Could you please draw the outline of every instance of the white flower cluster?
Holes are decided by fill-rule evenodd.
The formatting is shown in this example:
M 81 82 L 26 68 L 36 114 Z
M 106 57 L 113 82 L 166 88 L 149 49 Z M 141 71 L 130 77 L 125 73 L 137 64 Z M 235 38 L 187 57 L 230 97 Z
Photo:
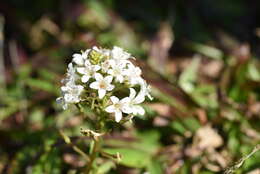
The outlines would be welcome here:
M 143 115 L 146 111 L 139 105 L 144 101 L 146 96 L 150 99 L 152 99 L 150 92 L 150 87 L 141 76 L 141 69 L 133 64 L 130 60 L 132 58 L 130 54 L 126 52 L 121 48 L 116 46 L 111 50 L 94 47 L 92 49 L 88 49 L 80 54 L 74 54 L 72 61 L 68 66 L 66 78 L 61 81 L 65 85 L 61 87 L 62 97 L 57 98 L 57 102 L 62 104 L 65 110 L 70 104 L 75 104 L 87 101 L 93 97 L 93 93 L 98 95 L 96 102 L 102 103 L 102 107 L 105 112 L 114 114 L 116 122 L 118 122 L 122 119 L 123 113 L 126 114 L 136 115 L 138 114 Z M 124 97 L 117 97 L 119 90 L 126 90 L 129 94 Z M 110 102 L 101 102 L 105 100 Z

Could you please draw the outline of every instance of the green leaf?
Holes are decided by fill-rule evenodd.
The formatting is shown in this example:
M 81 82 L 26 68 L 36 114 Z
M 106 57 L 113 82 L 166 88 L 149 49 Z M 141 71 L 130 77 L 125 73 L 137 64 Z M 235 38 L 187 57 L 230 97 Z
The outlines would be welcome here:
M 213 59 L 222 60 L 224 55 L 222 51 L 216 48 L 202 44 L 196 43 L 190 43 L 189 45 L 191 49 L 201 54 Z
M 160 134 L 159 132 L 154 130 L 149 130 L 151 131 L 137 132 L 137 136 L 140 140 L 132 145 L 138 149 L 142 150 L 151 154 L 157 151 L 157 150 L 160 146 L 159 140 L 160 136 Z
M 249 63 L 248 66 L 248 77 L 252 80 L 256 81 L 260 81 L 260 72 L 256 66 L 255 62 L 253 61 Z
M 185 127 L 178 121 L 173 121 L 171 124 L 171 126 L 174 130 L 183 135 L 185 135 L 183 134 L 187 131 Z
M 114 162 L 110 161 L 108 161 L 99 166 L 97 170 L 97 174 L 105 174 L 109 172 L 112 168 L 116 168 L 114 167 L 116 166 Z
M 35 88 L 46 91 L 50 93 L 58 94 L 58 90 L 55 88 L 54 84 L 45 80 L 34 79 L 30 78 L 31 79 L 27 79 L 26 82 L 27 85 L 33 88 Z
M 207 85 L 203 84 L 194 89 L 194 91 L 190 94 L 196 103 L 197 102 L 200 106 L 204 107 L 213 108 L 213 109 L 218 107 L 217 93 L 216 89 L 217 90 L 213 85 Z
M 120 153 L 121 157 L 122 155 L 122 159 L 119 163 L 126 166 L 130 167 L 139 168 L 143 168 L 147 166 L 149 164 L 151 157 L 148 153 L 140 150 L 135 149 L 123 148 L 116 148 L 112 149 L 108 148 L 103 150 L 109 154 L 116 155 L 116 153 Z
M 195 131 L 201 127 L 201 126 L 198 120 L 194 118 L 190 117 L 189 118 L 185 118 L 183 121 L 183 123 L 187 129 L 188 127 L 188 129 L 193 132 L 197 132 Z
M 185 69 L 180 76 L 179 82 L 178 82 L 181 88 L 188 93 L 191 93 L 195 88 L 195 83 L 197 79 L 197 72 L 199 67 L 200 61 L 202 59 L 198 58 L 194 58 L 191 63 L 190 66 Z
M 236 129 L 237 128 L 232 127 L 232 130 L 230 130 L 228 142 L 228 147 L 230 151 L 232 154 L 236 154 L 238 152 L 240 145 L 240 144 L 237 134 L 238 133 Z
M 44 68 L 40 68 L 38 71 L 40 77 L 48 81 L 54 81 L 57 77 L 57 75 L 49 70 Z
M 154 159 L 153 158 L 147 167 L 147 171 L 148 169 L 149 174 L 163 174 L 162 164 L 158 161 Z

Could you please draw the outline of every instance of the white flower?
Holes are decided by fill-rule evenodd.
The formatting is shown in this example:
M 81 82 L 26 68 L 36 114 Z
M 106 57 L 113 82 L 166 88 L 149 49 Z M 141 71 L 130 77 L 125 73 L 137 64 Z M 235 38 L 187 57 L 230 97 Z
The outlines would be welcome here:
M 147 96 L 150 100 L 153 100 L 153 98 L 150 93 L 151 93 L 151 87 L 149 84 L 148 86 L 146 82 L 144 79 L 140 85 L 141 85 L 141 92 L 145 95 L 143 96 Z
M 134 85 L 142 83 L 143 79 L 142 80 L 141 74 L 142 72 L 140 68 L 135 66 L 131 63 L 132 64 L 128 64 L 128 70 L 127 68 L 124 72 L 124 74 L 131 85 Z
M 71 85 L 63 86 L 62 85 L 61 89 L 64 94 L 64 99 L 66 103 L 78 103 L 80 101 L 80 97 L 79 97 L 84 88 L 83 86 L 79 85 L 69 84 Z
M 111 65 L 111 60 L 105 60 L 105 61 L 101 63 L 101 68 L 104 73 L 106 73 L 109 69 Z
M 115 96 L 111 96 L 110 98 L 113 104 L 109 106 L 104 110 L 109 113 L 114 113 L 115 115 L 115 121 L 118 122 L 122 119 L 122 111 L 123 113 L 127 113 L 129 112 L 124 109 L 127 107 L 127 106 L 129 102 L 129 98 L 128 97 L 124 98 L 121 100 L 120 100 Z
M 116 61 L 111 60 L 110 63 L 111 69 L 108 70 L 107 73 L 113 76 L 114 78 L 115 76 L 115 80 L 121 83 L 124 81 L 124 70 L 125 72 L 124 65 L 122 64 L 114 62 Z
M 85 66 L 83 67 L 78 67 L 77 70 L 78 73 L 83 74 L 82 78 L 81 76 L 81 81 L 84 83 L 88 82 L 89 79 L 95 75 L 98 70 L 100 70 L 101 67 L 98 65 L 91 65 L 89 61 L 87 59 L 85 62 Z
M 84 87 L 80 85 L 75 85 L 74 83 L 70 82 L 69 81 L 66 85 L 61 87 L 62 95 L 62 97 L 57 98 L 57 102 L 63 105 L 63 109 L 66 109 L 68 105 L 69 104 L 73 103 L 77 103 L 80 102 L 81 98 L 80 100 L 80 95 L 84 89 Z
M 111 83 L 113 79 L 113 78 L 114 77 L 110 76 L 103 77 L 101 74 L 97 73 L 93 76 L 95 77 L 96 81 L 91 83 L 90 86 L 90 88 L 95 89 L 99 90 L 98 91 L 98 95 L 101 100 L 105 95 L 106 93 L 106 91 L 110 91 L 114 89 L 114 85 L 111 84 Z
M 133 113 L 134 115 L 141 114 L 139 115 L 143 115 L 145 114 L 145 110 L 138 104 L 141 104 L 143 101 L 144 103 L 145 97 L 144 92 L 143 94 L 141 90 L 138 94 L 139 95 L 136 95 L 136 91 L 132 88 L 130 88 L 129 102 L 128 105 L 125 106 L 124 110 L 129 113 Z
M 106 49 L 99 48 L 96 46 L 95 46 L 91 49 L 105 56 L 109 57 L 110 53 L 110 50 Z
M 121 48 L 116 46 L 114 46 L 111 52 L 111 55 L 112 59 L 121 60 L 128 60 L 126 59 L 130 58 L 130 54 L 126 52 Z
M 75 68 L 74 68 L 72 63 L 69 63 L 67 70 L 66 77 L 61 81 L 63 84 L 70 83 L 75 83 L 75 81 L 79 78 L 77 74 L 76 75 L 76 71 Z
M 88 49 L 84 52 L 81 53 L 83 54 L 77 54 L 79 53 L 73 54 L 72 58 L 73 57 L 72 61 L 78 65 L 81 66 L 83 66 L 86 59 L 87 59 L 88 55 L 88 54 L 90 51 L 90 49 Z

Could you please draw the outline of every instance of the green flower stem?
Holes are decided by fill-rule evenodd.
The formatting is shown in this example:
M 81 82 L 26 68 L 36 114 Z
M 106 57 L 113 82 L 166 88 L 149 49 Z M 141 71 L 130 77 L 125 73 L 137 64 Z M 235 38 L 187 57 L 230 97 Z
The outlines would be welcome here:
M 90 155 L 90 158 L 89 163 L 86 169 L 86 172 L 84 173 L 89 174 L 90 174 L 91 171 L 93 167 L 93 164 L 95 160 L 98 155 L 99 149 L 99 137 L 93 139 L 94 145 L 93 149 Z
M 103 137 L 99 136 L 97 137 L 93 137 L 93 141 L 92 139 L 93 144 L 93 148 L 91 152 L 90 151 L 89 159 L 90 159 L 88 164 L 86 168 L 85 174 L 90 174 L 91 170 L 92 172 L 94 162 L 95 160 L 98 156 L 100 151 L 101 151 L 100 148 L 100 143 L 102 139 L 101 138 Z M 103 120 L 103 116 L 101 113 L 101 116 L 96 126 L 97 129 L 95 129 L 99 132 L 103 131 L 104 124 L 102 118 Z

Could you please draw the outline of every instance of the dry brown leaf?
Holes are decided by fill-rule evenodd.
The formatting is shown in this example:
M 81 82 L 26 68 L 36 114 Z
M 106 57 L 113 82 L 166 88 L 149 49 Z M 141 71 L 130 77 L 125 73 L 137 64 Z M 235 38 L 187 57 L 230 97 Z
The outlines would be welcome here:
M 147 105 L 150 107 L 160 115 L 163 116 L 167 117 L 171 116 L 171 107 L 168 105 L 160 103 L 155 103 Z
M 201 149 L 214 149 L 219 147 L 223 144 L 223 140 L 221 136 L 209 125 L 206 125 L 206 126 L 199 128 L 195 135 L 194 139 L 194 143 L 196 143 L 200 150 Z

